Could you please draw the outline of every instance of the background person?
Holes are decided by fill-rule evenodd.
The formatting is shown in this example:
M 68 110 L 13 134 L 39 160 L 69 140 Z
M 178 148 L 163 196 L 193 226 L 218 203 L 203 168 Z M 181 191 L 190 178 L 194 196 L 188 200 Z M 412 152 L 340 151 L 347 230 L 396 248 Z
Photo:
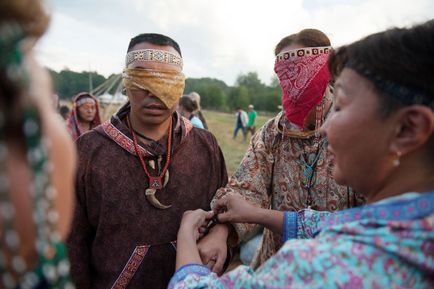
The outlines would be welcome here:
M 74 140 L 81 136 L 82 134 L 91 130 L 100 124 L 101 122 L 99 111 L 99 105 L 98 101 L 95 96 L 86 92 L 82 92 L 73 97 L 73 106 L 69 118 L 67 122 L 67 126 L 70 133 Z
M 250 104 L 248 107 L 248 120 L 247 129 L 251 134 L 252 137 L 255 133 L 256 129 L 256 123 L 257 114 L 255 110 L 254 111 L 254 106 Z
M 204 128 L 203 124 L 199 118 L 194 115 L 194 111 L 197 111 L 197 107 L 196 102 L 194 102 L 191 98 L 183 96 L 185 97 L 181 97 L 179 102 L 177 111 L 184 117 L 188 119 L 192 124 L 195 127 L 199 128 L 204 129 Z
M 239 130 L 241 130 L 243 135 L 243 139 L 246 140 L 246 131 L 247 127 L 248 119 L 247 113 L 239 107 L 237 107 L 235 117 L 236 115 L 235 129 L 234 127 L 233 139 L 236 139 L 236 137 L 238 133 Z
M 208 130 L 208 128 L 206 120 L 202 112 L 200 102 L 201 102 L 201 98 L 199 94 L 197 92 L 193 91 L 187 95 L 189 97 L 196 103 L 197 107 L 197 109 L 193 112 L 201 121 L 204 127 L 204 129 Z
M 61 105 L 59 109 L 59 113 L 64 120 L 67 121 L 69 119 L 71 110 L 70 109 L 67 105 Z

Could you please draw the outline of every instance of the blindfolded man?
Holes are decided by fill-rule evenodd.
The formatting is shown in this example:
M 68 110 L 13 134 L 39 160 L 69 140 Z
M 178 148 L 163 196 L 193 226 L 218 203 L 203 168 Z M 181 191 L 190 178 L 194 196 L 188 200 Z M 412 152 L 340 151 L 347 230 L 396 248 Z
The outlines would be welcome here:
M 68 245 L 73 278 L 78 288 L 84 289 L 89 288 L 165 288 L 175 268 L 176 235 L 183 212 L 190 209 L 199 208 L 207 210 L 216 190 L 227 182 L 227 175 L 223 156 L 214 136 L 205 130 L 193 128 L 192 124 L 175 111 L 178 102 L 183 93 L 185 80 L 182 70 L 182 60 L 180 48 L 176 42 L 167 36 L 156 34 L 141 34 L 132 39 L 128 48 L 123 76 L 124 85 L 129 101 L 109 120 L 77 141 L 80 159 L 76 188 L 77 194 L 77 203 L 74 222 Z

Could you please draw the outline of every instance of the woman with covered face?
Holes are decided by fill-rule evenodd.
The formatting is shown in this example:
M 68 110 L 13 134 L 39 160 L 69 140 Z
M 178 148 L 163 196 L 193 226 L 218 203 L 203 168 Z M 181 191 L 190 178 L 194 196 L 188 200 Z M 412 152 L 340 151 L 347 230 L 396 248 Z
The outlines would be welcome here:
M 434 71 L 434 20 L 408 29 L 393 29 L 372 35 L 354 43 L 340 48 L 332 53 L 328 66 L 336 79 L 334 112 L 322 128 L 322 132 L 328 139 L 328 150 L 334 159 L 333 176 L 338 183 L 352 187 L 366 196 L 368 205 L 332 213 L 308 209 L 296 212 L 288 211 L 284 212 L 262 209 L 236 196 L 231 196 L 217 201 L 216 210 L 226 210 L 218 216 L 219 221 L 258 223 L 279 234 L 286 243 L 280 250 L 256 271 L 243 266 L 219 278 L 205 266 L 201 265 L 196 240 L 214 212 L 190 211 L 185 213 L 178 233 L 177 272 L 168 288 L 433 288 L 434 283 L 434 84 L 432 77 Z
M 67 126 L 70 133 L 74 140 L 84 133 L 98 126 L 101 122 L 99 112 L 99 106 L 98 101 L 96 97 L 86 92 L 82 92 L 73 97 L 73 107 L 69 118 L 67 122 Z
M 275 71 L 279 79 L 282 91 L 282 101 L 283 111 L 264 125 L 251 139 L 246 153 L 239 167 L 226 186 L 217 191 L 213 203 L 226 196 L 234 194 L 241 196 L 257 206 L 283 211 L 296 211 L 309 207 L 323 211 L 335 211 L 363 204 L 363 198 L 355 193 L 348 187 L 337 184 L 331 174 L 333 163 L 331 155 L 327 150 L 327 139 L 319 133 L 319 128 L 329 115 L 333 103 L 327 60 L 331 50 L 330 41 L 324 33 L 315 29 L 304 29 L 298 33 L 283 38 L 275 47 Z M 217 272 L 221 271 L 226 255 L 226 242 L 228 235 L 231 242 L 244 241 L 257 232 L 258 226 L 241 222 L 233 222 L 234 234 L 229 234 L 229 228 L 224 225 L 219 225 L 213 228 L 208 236 L 203 239 L 200 244 L 201 255 L 205 263 L 211 262 L 210 267 Z M 283 244 L 280 235 L 266 229 L 262 232 L 262 241 L 251 263 L 251 267 L 257 267 L 277 252 Z M 216 260 L 215 265 L 211 260 Z

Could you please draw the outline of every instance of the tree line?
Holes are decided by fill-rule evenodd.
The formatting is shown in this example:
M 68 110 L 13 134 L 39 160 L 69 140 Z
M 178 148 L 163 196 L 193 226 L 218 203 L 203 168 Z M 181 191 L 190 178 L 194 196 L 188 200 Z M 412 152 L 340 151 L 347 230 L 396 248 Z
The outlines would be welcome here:
M 224 81 L 213 78 L 187 78 L 185 86 L 185 94 L 195 91 L 201 95 L 201 108 L 222 111 L 232 111 L 239 107 L 246 109 L 249 104 L 255 105 L 255 110 L 273 112 L 278 112 L 281 101 L 281 92 L 278 80 L 275 76 L 269 85 L 263 83 L 259 78 L 257 72 L 249 72 L 244 74 L 240 74 L 237 78 L 234 86 L 228 86 Z M 54 89 L 61 99 L 70 100 L 72 96 L 82 91 L 89 91 L 89 88 L 96 88 L 111 78 L 113 78 L 117 75 L 111 75 L 107 78 L 95 72 L 76 72 L 66 69 L 59 72 L 49 69 L 54 85 Z M 115 85 L 109 93 L 114 93 Z

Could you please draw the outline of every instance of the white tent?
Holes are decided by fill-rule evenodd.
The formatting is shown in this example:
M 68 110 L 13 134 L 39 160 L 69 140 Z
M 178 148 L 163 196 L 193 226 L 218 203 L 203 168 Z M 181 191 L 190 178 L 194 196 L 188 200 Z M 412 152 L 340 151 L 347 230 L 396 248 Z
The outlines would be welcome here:
M 100 103 L 107 104 L 122 104 L 126 102 L 127 101 L 127 97 L 119 92 L 114 95 L 108 93 L 104 93 L 104 94 L 98 96 Z

